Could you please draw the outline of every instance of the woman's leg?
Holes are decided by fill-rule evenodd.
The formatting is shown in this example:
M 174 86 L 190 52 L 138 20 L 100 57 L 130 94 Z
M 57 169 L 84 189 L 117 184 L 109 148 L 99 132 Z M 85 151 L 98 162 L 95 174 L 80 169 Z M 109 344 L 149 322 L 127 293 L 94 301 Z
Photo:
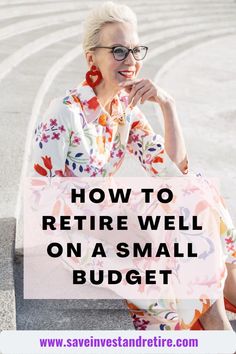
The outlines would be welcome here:
M 158 302 L 151 302 L 147 307 L 147 301 L 126 301 L 134 326 L 136 330 L 190 330 L 194 323 L 199 319 L 205 330 L 232 330 L 232 328 L 226 314 L 224 307 L 223 296 L 212 304 L 211 304 L 210 300 L 178 300 L 177 305 L 166 300 L 158 300 Z
M 236 306 L 236 263 L 226 263 L 228 274 L 228 275 L 225 282 L 224 293 L 225 298 L 231 303 L 235 306 Z
M 223 296 L 211 305 L 209 300 L 205 301 L 184 300 L 178 301 L 177 309 L 172 306 L 168 308 L 162 306 L 157 303 L 152 303 L 147 308 L 145 305 L 140 309 L 140 304 L 134 304 L 134 302 L 126 301 L 134 326 L 136 330 L 190 330 L 194 323 L 199 319 L 205 330 L 233 330 L 227 317 L 224 306 Z M 159 300 L 160 304 L 163 300 Z
M 223 295 L 216 301 L 215 301 L 213 305 L 200 317 L 200 321 L 203 326 L 205 330 L 232 330 L 232 328 L 230 323 L 227 317 L 226 312 L 224 306 L 224 302 Z
M 198 319 L 201 323 L 205 330 L 232 330 L 231 325 L 227 317 L 226 312 L 224 306 L 223 294 L 218 300 L 211 300 L 207 299 L 197 300 L 177 300 L 177 311 L 179 318 L 180 329 L 185 330 L 191 329 L 191 327 L 195 324 Z

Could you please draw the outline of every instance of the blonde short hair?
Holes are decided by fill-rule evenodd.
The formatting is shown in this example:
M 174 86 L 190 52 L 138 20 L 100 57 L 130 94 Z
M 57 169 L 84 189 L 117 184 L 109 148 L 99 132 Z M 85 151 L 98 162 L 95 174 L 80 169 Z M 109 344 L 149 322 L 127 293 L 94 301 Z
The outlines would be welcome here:
M 86 21 L 85 22 L 83 44 L 83 48 L 85 53 L 95 47 L 99 45 L 99 35 L 101 30 L 105 24 L 110 23 L 129 23 L 134 26 L 135 30 L 137 27 L 137 18 L 135 13 L 131 9 L 131 8 L 125 5 L 120 5 L 110 1 L 106 2 L 90 11 Z

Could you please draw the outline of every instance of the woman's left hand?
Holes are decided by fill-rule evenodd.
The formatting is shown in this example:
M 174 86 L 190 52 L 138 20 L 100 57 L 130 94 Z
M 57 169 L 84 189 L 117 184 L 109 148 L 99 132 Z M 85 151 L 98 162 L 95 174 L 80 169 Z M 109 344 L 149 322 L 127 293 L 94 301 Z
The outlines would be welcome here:
M 173 98 L 162 89 L 154 84 L 150 79 L 137 79 L 135 80 L 128 80 L 119 84 L 120 87 L 125 89 L 129 94 L 129 101 L 128 103 L 133 107 L 138 104 L 139 100 L 142 105 L 145 101 L 157 102 L 156 103 L 160 104 L 161 107 L 166 104 L 173 103 L 175 103 L 174 102 Z

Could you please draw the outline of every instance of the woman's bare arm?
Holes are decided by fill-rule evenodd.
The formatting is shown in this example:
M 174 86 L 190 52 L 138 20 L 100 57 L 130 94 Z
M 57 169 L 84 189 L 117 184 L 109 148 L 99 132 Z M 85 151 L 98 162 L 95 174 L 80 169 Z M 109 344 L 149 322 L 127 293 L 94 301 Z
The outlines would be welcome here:
M 172 97 L 161 88 L 148 79 L 131 80 L 121 83 L 120 86 L 126 89 L 129 94 L 129 104 L 134 107 L 138 102 L 143 103 L 146 101 L 154 102 L 159 104 L 163 113 L 164 121 L 164 131 L 165 148 L 167 153 L 170 158 L 178 167 L 182 173 L 187 173 L 187 168 L 188 166 L 187 155 L 183 135 L 176 108 L 175 102 Z
M 160 104 L 162 111 L 164 119 L 164 134 L 165 148 L 168 155 L 171 159 L 178 167 L 183 173 L 187 173 L 187 169 L 188 165 L 186 149 L 181 127 L 178 116 L 175 103 L 173 99 L 169 99 L 164 102 Z

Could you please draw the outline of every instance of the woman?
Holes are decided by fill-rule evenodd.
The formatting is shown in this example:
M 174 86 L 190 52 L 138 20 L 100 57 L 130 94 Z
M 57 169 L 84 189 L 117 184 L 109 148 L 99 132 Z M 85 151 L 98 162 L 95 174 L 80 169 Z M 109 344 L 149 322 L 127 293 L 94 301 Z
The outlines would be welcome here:
M 89 69 L 86 75 L 86 80 L 62 99 L 53 100 L 46 114 L 44 121 L 39 123 L 35 132 L 34 157 L 34 170 L 39 174 L 45 176 L 111 176 L 118 170 L 124 158 L 126 150 L 138 159 L 149 175 L 154 176 L 180 176 L 188 172 L 188 164 L 186 150 L 174 100 L 163 90 L 148 79 L 139 79 L 138 76 L 148 49 L 139 42 L 136 17 L 132 10 L 126 6 L 108 2 L 91 12 L 86 23 L 84 39 L 84 50 Z M 136 329 L 189 329 L 204 312 L 201 320 L 206 329 L 232 329 L 226 316 L 222 298 L 213 304 L 209 301 L 182 302 L 177 300 L 174 304 L 164 300 L 157 303 L 153 303 L 142 301 L 134 303 L 127 302 L 131 312 Z M 154 133 L 147 120 L 136 105 L 150 101 L 160 106 L 163 114 L 165 133 L 164 139 Z M 227 295 L 232 302 L 236 302 L 229 287 Z M 234 282 L 236 278 L 233 270 L 230 274 Z M 140 145 L 143 153 L 140 157 Z

